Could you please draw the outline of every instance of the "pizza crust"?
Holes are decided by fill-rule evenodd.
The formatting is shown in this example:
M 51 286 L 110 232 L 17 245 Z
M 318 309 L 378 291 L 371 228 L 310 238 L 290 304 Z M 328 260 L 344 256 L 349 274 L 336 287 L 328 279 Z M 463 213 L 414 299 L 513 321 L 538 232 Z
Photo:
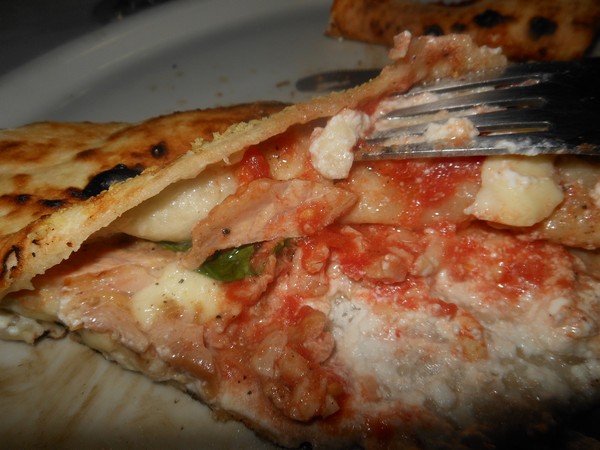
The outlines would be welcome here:
M 0 164 L 3 175 L 0 187 L 0 205 L 2 213 L 3 235 L 0 239 L 0 293 L 29 287 L 31 278 L 64 260 L 94 233 L 107 226 L 126 211 L 159 192 L 174 181 L 195 176 L 203 169 L 204 165 L 185 164 L 186 159 L 195 160 L 193 155 L 186 155 L 195 139 L 202 138 L 208 140 L 234 123 L 256 119 L 281 109 L 283 105 L 276 103 L 257 103 L 211 110 L 183 112 L 148 120 L 139 124 L 39 123 L 15 129 L 0 130 Z M 85 195 L 85 188 L 97 174 L 113 169 L 118 163 L 144 173 L 140 176 L 128 179 L 129 183 L 116 183 L 110 189 L 89 197 Z M 182 162 L 173 165 L 179 157 Z
M 508 58 L 515 61 L 534 60 L 568 60 L 580 58 L 591 48 L 600 26 L 600 4 L 594 0 L 557 1 L 481 0 L 444 4 L 440 2 L 425 2 L 417 0 L 335 0 L 331 10 L 328 35 L 384 45 L 392 47 L 394 35 L 407 30 L 415 36 L 428 35 L 438 36 L 454 33 L 464 33 L 470 35 L 477 44 L 501 49 Z

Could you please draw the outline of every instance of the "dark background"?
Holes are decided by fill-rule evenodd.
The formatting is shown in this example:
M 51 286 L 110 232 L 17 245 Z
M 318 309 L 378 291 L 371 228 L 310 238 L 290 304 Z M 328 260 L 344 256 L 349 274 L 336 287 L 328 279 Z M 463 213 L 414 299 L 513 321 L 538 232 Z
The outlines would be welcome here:
M 164 2 L 173 0 L 0 0 L 0 76 L 30 60 L 68 41 L 91 31 L 99 29 L 104 25 L 112 21 L 125 20 L 131 15 Z

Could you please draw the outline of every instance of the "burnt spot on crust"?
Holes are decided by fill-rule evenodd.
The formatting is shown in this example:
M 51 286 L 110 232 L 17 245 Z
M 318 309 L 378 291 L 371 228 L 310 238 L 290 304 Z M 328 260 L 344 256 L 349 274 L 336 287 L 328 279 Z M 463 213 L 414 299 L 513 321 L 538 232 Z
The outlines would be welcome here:
M 84 150 L 76 154 L 76 159 L 81 160 L 88 160 L 94 158 L 96 154 L 97 156 L 98 150 L 94 148 L 90 149 Z
M 2 267 L 3 267 L 3 275 L 8 274 L 16 267 L 18 267 L 18 265 L 20 258 L 21 249 L 17 245 L 13 245 L 10 250 L 4 255 Z
M 87 197 L 82 193 L 84 192 L 80 189 L 74 187 L 70 187 L 65 190 L 65 192 L 69 197 L 77 199 L 84 199 Z
M 454 23 L 453 25 L 452 23 L 451 29 L 453 33 L 462 33 L 466 31 L 467 27 L 465 24 L 461 23 Z
M 29 194 L 19 194 L 15 196 L 15 201 L 19 204 L 24 204 L 28 202 L 31 198 L 31 195 Z
M 0 143 L 0 152 L 7 152 L 16 149 L 18 150 L 23 144 L 23 142 L 19 141 L 10 140 L 6 140 Z
M 3 204 L 21 206 L 27 204 L 31 200 L 32 196 L 29 194 L 15 194 L 17 195 L 9 194 L 5 194 L 0 196 L 0 198 Z
M 507 21 L 509 18 L 508 16 L 504 16 L 497 11 L 490 9 L 488 9 L 483 12 L 475 16 L 473 20 L 477 26 L 484 28 L 491 28 L 499 25 Z
M 158 159 L 163 157 L 167 155 L 168 153 L 168 148 L 165 142 L 163 141 L 162 141 L 157 144 L 152 146 L 150 149 L 151 156 Z
M 440 36 L 444 35 L 444 31 L 440 26 L 436 24 L 425 26 L 423 34 L 426 35 L 436 36 Z
M 41 204 L 41 205 L 52 208 L 57 208 L 63 206 L 65 203 L 65 201 L 60 199 L 41 199 L 37 201 Z
M 112 184 L 124 181 L 140 174 L 142 170 L 138 167 L 130 168 L 123 164 L 119 164 L 111 169 L 99 173 L 93 177 L 82 191 L 82 193 L 85 198 L 89 198 L 95 196 L 108 189 Z
M 541 16 L 536 16 L 529 20 L 529 34 L 534 41 L 544 36 L 550 35 L 554 34 L 557 29 L 557 23 L 551 20 Z

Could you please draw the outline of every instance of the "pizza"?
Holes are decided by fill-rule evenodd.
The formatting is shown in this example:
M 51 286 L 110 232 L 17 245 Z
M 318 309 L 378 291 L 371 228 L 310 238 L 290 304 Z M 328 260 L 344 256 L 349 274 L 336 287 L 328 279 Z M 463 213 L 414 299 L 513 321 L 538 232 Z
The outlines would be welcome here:
M 396 38 L 392 64 L 366 85 L 294 105 L 262 104 L 168 116 L 138 125 L 55 124 L 2 132 L 2 152 L 25 148 L 23 155 L 47 155 L 48 161 L 31 159 L 29 177 L 15 177 L 5 189 L 30 201 L 64 200 L 55 210 L 28 210 L 3 216 L 7 231 L 1 241 L 3 338 L 30 340 L 67 333 L 126 368 L 141 372 L 155 381 L 172 383 L 211 406 L 218 418 L 239 420 L 271 442 L 286 447 L 363 448 L 480 448 L 553 433 L 553 425 L 596 402 L 600 393 L 600 255 L 600 167 L 597 160 L 573 157 L 523 156 L 357 161 L 353 151 L 395 94 L 432 80 L 505 67 L 506 57 L 496 50 L 475 45 L 467 35 L 413 38 L 406 32 Z M 84 194 L 97 175 L 113 169 L 134 171 Z M 190 149 L 174 141 L 190 142 L 188 132 L 197 136 Z M 46 176 L 64 158 L 55 178 Z M 168 155 L 169 161 L 155 162 L 157 155 Z
M 476 43 L 493 47 L 501 47 L 505 55 L 512 60 L 567 60 L 579 58 L 589 51 L 600 28 L 600 4 L 594 0 L 547 0 L 529 1 L 509 0 L 441 1 L 403 0 L 334 0 L 331 10 L 328 35 L 392 46 L 394 36 L 403 31 L 408 31 L 415 35 L 442 35 L 454 33 L 470 34 Z

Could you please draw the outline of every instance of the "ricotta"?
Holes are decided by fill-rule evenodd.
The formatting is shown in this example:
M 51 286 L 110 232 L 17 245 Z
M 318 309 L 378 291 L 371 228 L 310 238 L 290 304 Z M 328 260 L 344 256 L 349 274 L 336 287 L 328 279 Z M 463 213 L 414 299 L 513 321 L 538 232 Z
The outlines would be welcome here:
M 330 179 L 342 179 L 348 176 L 354 160 L 352 149 L 361 135 L 365 132 L 369 125 L 369 119 L 367 115 L 357 111 L 346 109 L 330 119 L 325 128 L 319 128 L 315 130 L 309 150 L 313 167 L 324 177 Z

